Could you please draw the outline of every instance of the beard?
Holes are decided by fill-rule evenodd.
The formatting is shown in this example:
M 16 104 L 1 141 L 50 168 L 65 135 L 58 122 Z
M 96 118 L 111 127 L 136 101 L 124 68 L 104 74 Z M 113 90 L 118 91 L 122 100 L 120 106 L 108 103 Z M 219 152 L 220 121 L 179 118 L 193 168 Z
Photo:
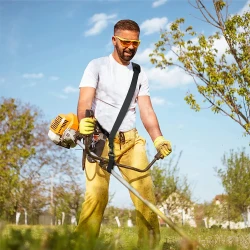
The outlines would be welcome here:
M 131 61 L 134 56 L 136 52 L 136 49 L 132 49 L 132 50 L 128 48 L 119 47 L 118 45 L 114 46 L 116 47 L 117 53 L 119 57 L 122 61 L 128 62 Z

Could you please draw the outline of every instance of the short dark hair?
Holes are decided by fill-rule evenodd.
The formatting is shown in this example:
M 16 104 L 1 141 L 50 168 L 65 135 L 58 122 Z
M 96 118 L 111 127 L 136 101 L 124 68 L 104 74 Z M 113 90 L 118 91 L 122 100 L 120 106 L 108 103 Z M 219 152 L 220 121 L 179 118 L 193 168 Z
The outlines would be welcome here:
M 114 35 L 117 30 L 125 30 L 136 31 L 140 33 L 140 29 L 138 24 L 135 21 L 127 19 L 125 20 L 121 20 L 116 23 L 114 27 Z

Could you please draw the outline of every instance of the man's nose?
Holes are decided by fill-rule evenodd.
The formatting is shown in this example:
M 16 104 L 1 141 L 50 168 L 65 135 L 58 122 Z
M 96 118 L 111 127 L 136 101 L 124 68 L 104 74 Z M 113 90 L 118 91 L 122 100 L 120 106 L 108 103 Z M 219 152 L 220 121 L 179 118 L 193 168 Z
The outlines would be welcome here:
M 132 50 L 135 48 L 131 42 L 128 48 Z

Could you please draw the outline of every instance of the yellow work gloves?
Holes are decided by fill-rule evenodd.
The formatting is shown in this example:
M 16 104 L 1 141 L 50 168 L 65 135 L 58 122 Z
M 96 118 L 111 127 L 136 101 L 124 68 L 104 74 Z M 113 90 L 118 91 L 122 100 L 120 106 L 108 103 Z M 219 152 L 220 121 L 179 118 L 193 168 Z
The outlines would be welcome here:
M 163 136 L 158 136 L 154 141 L 154 146 L 156 147 L 157 151 L 159 151 L 160 152 L 162 157 L 160 158 L 163 158 L 169 155 L 172 151 L 172 149 L 170 141 L 165 140 Z
M 84 135 L 88 135 L 93 133 L 95 128 L 96 119 L 91 117 L 86 117 L 82 119 L 81 120 L 79 126 L 79 132 Z

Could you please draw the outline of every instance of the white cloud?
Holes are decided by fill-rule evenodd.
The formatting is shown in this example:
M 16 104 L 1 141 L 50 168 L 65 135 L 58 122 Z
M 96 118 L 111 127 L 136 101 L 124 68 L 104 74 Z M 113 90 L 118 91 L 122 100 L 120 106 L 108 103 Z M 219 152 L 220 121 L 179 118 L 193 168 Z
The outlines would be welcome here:
M 60 80 L 59 79 L 59 77 L 55 76 L 51 76 L 50 75 L 49 80 L 54 81 Z
M 168 101 L 166 103 L 168 107 L 172 107 L 176 105 L 172 102 Z
M 163 18 L 154 18 L 146 20 L 140 25 L 142 31 L 144 31 L 144 34 L 147 35 L 152 34 L 156 32 L 158 32 L 162 29 L 166 28 L 167 26 L 168 19 L 165 17 L 161 17 Z
M 77 88 L 75 88 L 71 86 L 68 86 L 64 88 L 63 91 L 63 92 L 67 94 L 72 93 L 78 92 L 80 90 Z
M 142 51 L 137 53 L 134 58 L 135 61 L 141 64 L 145 64 L 150 63 L 150 59 L 149 54 L 152 53 L 153 49 L 151 45 L 149 48 L 147 48 Z
M 232 54 L 227 54 L 225 53 L 226 49 L 230 48 L 229 47 L 227 43 L 224 38 L 224 37 L 219 40 L 215 41 L 214 46 L 218 51 L 217 53 L 217 57 L 216 58 L 218 64 L 219 62 L 219 61 L 223 53 L 224 53 L 226 57 L 225 56 L 227 63 L 227 65 L 234 63 L 235 63 L 235 59 Z
M 36 86 L 38 84 L 36 82 L 33 82 L 29 83 L 22 85 L 22 88 L 27 88 Z
M 40 79 L 44 77 L 44 74 L 42 73 L 26 73 L 22 75 L 23 78 L 30 79 Z
M 157 0 L 153 2 L 152 7 L 155 8 L 160 6 L 166 3 L 168 1 L 166 0 Z
M 155 48 L 154 44 L 151 44 L 150 46 L 142 51 L 137 52 L 134 58 L 134 62 L 135 61 L 141 64 L 148 64 L 152 65 L 150 61 L 151 57 L 150 59 L 149 54 L 153 53 L 153 51 Z M 172 50 L 174 51 L 168 51 L 165 56 L 167 58 L 171 57 L 173 60 L 173 62 L 177 61 L 177 58 L 174 52 L 175 51 L 177 50 L 177 47 L 173 47 Z M 158 59 L 156 60 L 160 60 L 163 58 L 155 56 L 152 58 Z
M 156 68 L 155 66 L 150 63 L 150 59 L 149 54 L 152 53 L 154 44 L 151 44 L 151 45 L 140 53 L 135 55 L 135 61 L 142 65 L 144 65 L 143 69 L 146 73 L 148 77 L 150 83 L 150 87 L 154 89 L 158 89 L 173 88 L 182 87 L 188 84 L 193 83 L 193 78 L 185 73 L 184 71 L 177 67 L 176 66 L 168 67 L 165 69 Z M 166 54 L 166 58 L 172 57 L 173 61 L 174 62 L 178 60 L 172 51 L 168 51 Z M 167 103 L 167 105 L 174 105 L 171 103 Z M 172 49 L 175 50 L 175 48 Z M 161 59 L 160 57 L 159 60 Z
M 55 95 L 57 98 L 62 99 L 67 99 L 68 97 L 64 95 L 60 94 Z
M 153 105 L 161 105 L 165 104 L 166 101 L 164 101 L 166 100 L 160 97 L 152 97 L 151 100 Z
M 218 62 L 221 57 L 223 53 L 224 55 L 226 51 L 229 47 L 224 37 L 222 35 L 220 39 L 214 39 L 214 43 L 213 48 L 216 49 L 217 49 L 218 53 L 217 51 L 217 55 L 216 58 Z M 230 63 L 234 60 L 232 56 L 230 54 L 226 54 L 226 59 L 228 63 Z M 192 39 L 193 45 L 198 45 L 198 38 L 194 38 Z M 173 57 L 177 60 L 176 56 Z M 173 49 L 176 50 L 176 49 L 177 48 Z
M 117 16 L 116 14 L 108 15 L 104 13 L 100 13 L 98 14 L 94 14 L 90 19 L 90 24 L 94 26 L 85 32 L 85 36 L 91 36 L 96 35 L 100 33 L 107 27 L 109 20 L 113 20 Z
M 156 68 L 152 67 L 154 68 L 144 69 L 147 75 L 150 82 L 150 87 L 153 89 L 157 89 L 174 88 L 181 87 L 188 84 L 193 83 L 193 78 L 185 73 L 184 71 L 176 67 L 168 68 L 161 70 L 160 68 Z
M 157 96 L 153 96 L 155 97 L 151 97 L 151 101 L 154 106 L 156 106 L 154 105 L 160 106 L 164 105 L 165 107 L 167 106 L 169 108 L 174 106 L 174 103 L 171 102 L 164 99 L 164 98 Z
M 239 12 L 238 14 L 241 15 L 245 12 L 249 11 L 250 0 L 248 0 L 244 6 Z
M 61 99 L 65 99 L 69 98 L 65 95 L 51 92 L 49 93 L 57 98 Z

